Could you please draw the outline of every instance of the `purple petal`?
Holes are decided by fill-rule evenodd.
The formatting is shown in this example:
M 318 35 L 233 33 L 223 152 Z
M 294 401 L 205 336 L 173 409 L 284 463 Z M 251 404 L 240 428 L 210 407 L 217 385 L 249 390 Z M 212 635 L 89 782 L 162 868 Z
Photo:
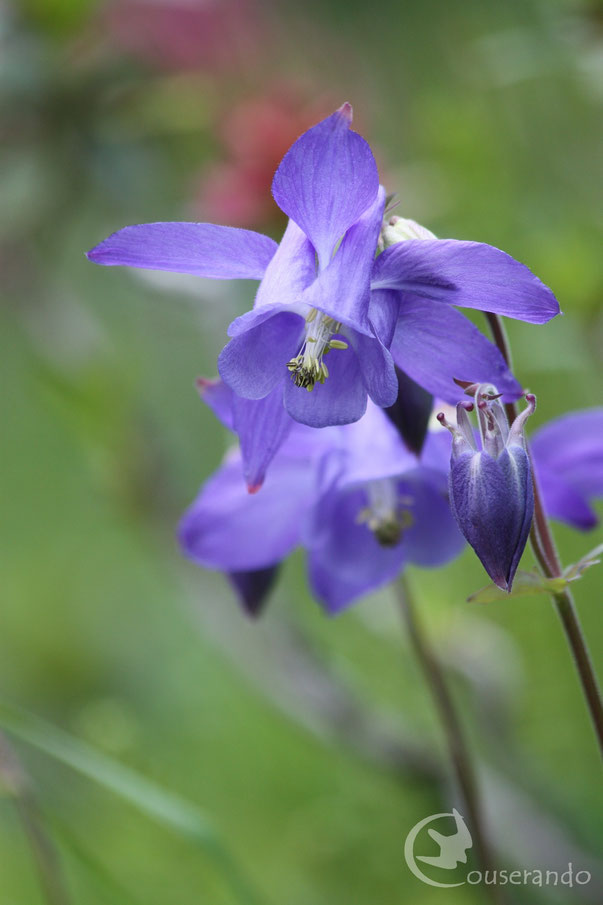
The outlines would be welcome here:
M 525 548 L 531 530 L 534 508 L 534 501 L 532 471 L 528 455 L 521 446 L 511 446 L 508 451 L 510 459 L 514 460 L 514 465 L 511 471 L 513 478 L 519 486 L 517 495 L 518 509 L 522 508 L 519 499 L 523 498 L 524 507 L 523 518 L 518 534 L 517 545 L 511 563 L 507 579 L 507 588 L 511 590 L 514 577 Z
M 603 408 L 594 408 L 567 414 L 547 424 L 535 432 L 530 441 L 531 450 L 537 466 L 546 466 L 551 473 L 557 475 L 589 499 L 603 495 Z
M 381 408 L 369 400 L 366 412 L 361 419 L 340 429 L 341 447 L 345 454 L 343 461 L 344 471 L 339 478 L 340 484 L 347 486 L 397 476 L 417 467 L 417 458 L 403 444 L 397 431 Z M 449 465 L 446 461 L 446 473 Z
M 294 304 L 299 302 L 303 292 L 316 277 L 316 263 L 314 249 L 302 230 L 297 226 L 293 220 L 289 220 L 288 225 L 276 252 L 267 268 L 257 292 L 255 303 L 255 307 L 271 304 Z
M 233 401 L 235 397 L 232 391 L 223 381 L 218 378 L 213 379 L 199 378 L 196 382 L 197 389 L 202 400 L 213 412 L 223 425 L 230 430 L 234 430 L 233 421 Z
M 431 431 L 430 429 L 427 433 L 421 455 L 421 464 L 432 471 L 439 472 L 447 476 L 449 472 L 452 443 L 452 438 L 449 431 L 441 428 Z
M 202 566 L 229 572 L 255 570 L 274 565 L 284 557 L 298 544 L 308 510 L 313 500 L 312 491 L 314 475 L 305 462 L 278 457 L 260 493 L 250 495 L 244 486 L 240 456 L 227 461 L 205 484 L 196 500 L 183 516 L 179 529 L 179 538 L 184 554 Z
M 259 616 L 273 587 L 279 571 L 279 565 L 274 565 L 262 569 L 234 572 L 230 572 L 228 576 L 238 594 L 245 612 L 250 616 L 255 617 Z
M 237 337 L 270 320 L 276 315 L 287 314 L 298 318 L 297 323 L 303 334 L 302 326 L 305 320 L 305 308 L 301 305 L 296 306 L 288 303 L 279 304 L 274 302 L 274 304 L 258 306 L 235 318 L 229 325 L 227 331 L 228 337 Z
M 398 317 L 400 302 L 400 294 L 394 290 L 371 290 L 368 316 L 373 334 L 378 337 L 388 349 L 391 345 Z
M 333 259 L 304 293 L 302 299 L 309 306 L 320 310 L 342 323 L 368 335 L 373 335 L 369 320 L 370 280 L 385 203 L 385 190 L 380 186 L 376 199 L 367 211 L 350 229 L 343 239 Z
M 300 316 L 288 310 L 286 306 L 275 306 L 256 308 L 234 321 L 230 326 L 229 331 L 233 337 L 220 354 L 218 360 L 218 370 L 225 383 L 238 395 L 248 399 L 260 399 L 269 394 L 288 374 L 286 364 L 298 352 L 303 334 L 304 321 Z
M 290 378 L 285 380 L 284 400 L 286 409 L 294 420 L 313 427 L 347 424 L 358 420 L 365 413 L 367 402 L 367 392 L 362 379 L 361 369 L 354 351 L 350 348 L 343 350 L 334 350 L 327 357 L 329 376 L 323 384 L 317 383 L 311 392 L 296 386 Z
M 200 396 L 227 428 L 238 434 L 242 461 L 242 477 L 246 480 L 249 493 L 257 492 L 264 482 L 266 471 L 277 453 L 289 459 L 299 458 L 308 467 L 327 452 L 341 445 L 342 441 L 339 427 L 326 428 L 318 432 L 293 420 L 284 407 L 282 384 L 278 385 L 270 394 L 259 400 L 244 399 L 238 396 L 220 379 L 211 380 L 202 378 L 197 381 Z
M 500 314 L 532 323 L 543 324 L 559 313 L 559 305 L 550 289 L 537 278 L 528 268 L 497 248 L 483 243 L 452 240 L 408 240 L 392 245 L 376 258 L 372 282 L 373 288 L 400 289 L 415 296 Z
M 466 453 L 452 460 L 450 478 L 450 493 L 451 507 L 463 534 L 475 551 L 493 581 L 504 590 L 510 590 L 517 567 L 528 538 L 533 512 L 533 498 L 531 472 L 527 455 L 521 447 L 516 446 L 504 451 L 495 459 L 484 453 Z
M 425 298 L 415 298 L 404 293 L 401 297 L 399 317 L 390 351 L 396 364 L 414 380 L 434 395 L 452 404 L 462 398 L 463 392 L 453 378 L 474 382 L 490 382 L 495 384 L 507 400 L 517 399 L 522 393 L 520 385 L 509 370 L 500 352 L 475 326 L 456 310 Z
M 283 402 L 283 390 L 280 384 L 264 398 L 257 400 L 244 399 L 238 396 L 225 384 L 219 379 L 210 380 L 201 378 L 196 382 L 202 399 L 226 427 L 238 434 L 243 464 L 243 474 L 250 493 L 256 492 L 263 484 L 267 468 L 287 437 L 292 426 L 296 424 L 286 412 Z
M 252 231 L 204 223 L 170 222 L 157 222 L 126 227 L 111 235 L 88 253 L 87 257 L 95 263 L 110 266 L 121 265 L 145 269 L 178 272 L 216 279 L 261 279 L 277 248 L 276 243 L 268 237 Z
M 309 550 L 309 574 L 311 584 L 317 596 L 331 614 L 337 613 L 358 597 L 385 584 L 396 576 L 405 564 L 403 546 L 389 547 L 380 546 L 366 524 L 359 523 L 358 516 L 368 503 L 365 490 L 358 489 L 346 492 L 330 491 L 323 496 L 315 509 L 311 532 L 313 543 Z
M 282 386 L 280 382 L 271 393 L 259 400 L 243 399 L 233 394 L 234 421 L 233 426 L 239 437 L 243 462 L 243 472 L 250 493 L 255 493 L 262 485 L 269 465 L 287 437 L 294 423 L 284 407 Z
M 597 515 L 588 504 L 586 497 L 566 480 L 559 472 L 550 469 L 545 465 L 540 465 L 534 458 L 534 465 L 546 515 L 566 523 L 579 530 L 585 531 L 594 528 L 598 523 Z
M 378 176 L 376 164 L 369 146 L 361 136 L 351 130 L 352 110 L 349 104 L 344 104 L 338 111 L 306 132 L 297 140 L 284 157 L 275 174 L 272 187 L 273 196 L 283 211 L 294 220 L 311 241 L 318 255 L 322 269 L 329 263 L 336 244 L 374 200 L 378 190 Z
M 427 469 L 417 468 L 415 472 L 405 476 L 398 484 L 400 499 L 407 501 L 405 508 L 411 520 L 410 526 L 404 531 L 401 543 L 404 548 L 406 561 L 425 567 L 432 567 L 442 565 L 459 555 L 465 545 L 465 541 L 452 514 L 448 501 L 446 484 L 443 475 L 431 475 Z
M 393 405 L 398 395 L 398 381 L 396 376 L 394 362 L 391 354 L 377 338 L 366 336 L 360 333 L 351 333 L 350 338 L 350 343 L 355 350 L 363 380 L 367 391 L 372 400 L 380 407 L 387 407 Z

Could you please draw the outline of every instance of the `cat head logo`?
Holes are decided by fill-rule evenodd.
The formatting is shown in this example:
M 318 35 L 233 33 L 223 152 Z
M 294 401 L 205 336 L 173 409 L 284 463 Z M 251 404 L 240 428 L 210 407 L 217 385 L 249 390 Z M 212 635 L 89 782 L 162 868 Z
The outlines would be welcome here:
M 472 846 L 472 838 L 463 818 L 457 810 L 451 812 L 441 813 L 426 817 L 412 828 L 405 841 L 404 852 L 405 859 L 410 870 L 422 882 L 435 887 L 453 887 L 463 885 L 465 881 L 453 883 L 445 883 L 430 879 L 423 871 L 417 862 L 441 869 L 453 870 L 460 864 L 467 864 L 467 852 Z M 415 855 L 415 844 L 420 831 L 441 818 L 453 818 L 456 828 L 455 832 L 449 835 L 445 835 L 431 828 L 426 832 L 439 847 L 439 853 L 435 855 Z

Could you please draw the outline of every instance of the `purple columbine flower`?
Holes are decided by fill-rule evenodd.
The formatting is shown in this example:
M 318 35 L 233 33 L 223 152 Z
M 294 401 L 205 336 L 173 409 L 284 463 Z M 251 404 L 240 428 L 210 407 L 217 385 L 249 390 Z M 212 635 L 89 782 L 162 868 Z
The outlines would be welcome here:
M 461 531 L 478 556 L 494 583 L 504 590 L 510 591 L 518 565 L 529 535 L 534 506 L 531 466 L 523 434 L 524 424 L 535 408 L 536 401 L 534 395 L 526 394 L 528 405 L 510 427 L 496 387 L 490 385 L 480 385 L 474 388 L 482 448 L 478 450 L 467 412 L 473 409 L 473 402 L 462 402 L 457 405 L 457 425 L 449 424 L 442 412 L 437 419 L 449 429 L 453 436 L 450 466 L 450 504 Z
M 384 197 L 372 152 L 363 138 L 350 129 L 352 110 L 348 103 L 301 136 L 286 154 L 273 179 L 273 198 L 290 219 L 280 246 L 265 236 L 250 231 L 203 223 L 153 223 L 127 227 L 107 238 L 87 254 L 94 263 L 181 272 L 219 279 L 261 279 L 253 310 L 232 322 L 228 330 L 231 339 L 218 358 L 221 376 L 240 398 L 258 401 L 275 394 L 268 408 L 282 429 L 284 408 L 295 420 L 316 427 L 354 422 L 363 415 L 368 397 L 384 408 L 394 403 L 398 387 L 392 359 L 419 384 L 445 400 L 456 401 L 459 393 L 452 378 L 495 381 L 508 398 L 520 396 L 520 389 L 495 346 L 449 305 L 478 308 L 541 324 L 560 311 L 553 295 L 528 269 L 499 250 L 479 243 L 438 240 L 416 226 L 414 239 L 396 221 L 383 227 Z
M 232 453 L 204 487 L 181 521 L 180 540 L 186 556 L 203 566 L 226 572 L 233 579 L 247 611 L 257 613 L 262 603 L 257 591 L 272 580 L 277 564 L 299 544 L 307 548 L 309 579 L 315 595 L 331 614 L 339 611 L 361 595 L 392 580 L 409 562 L 424 566 L 440 565 L 457 555 L 465 544 L 447 503 L 447 452 L 437 436 L 427 440 L 421 459 L 407 450 L 385 413 L 370 403 L 365 415 L 358 423 L 317 432 L 295 423 L 275 457 L 261 493 L 249 496 L 244 489 L 240 452 Z
M 382 342 L 376 337 L 368 317 L 369 281 L 383 216 L 386 192 L 380 187 L 375 160 L 365 139 L 350 129 L 353 109 L 346 103 L 339 110 L 301 136 L 284 157 L 274 177 L 272 189 L 275 200 L 290 220 L 280 245 L 254 232 L 209 224 L 157 223 L 124 228 L 88 253 L 95 263 L 187 272 L 211 278 L 261 278 L 253 310 L 235 320 L 228 329 L 231 339 L 220 355 L 218 365 L 223 380 L 243 399 L 262 400 L 278 388 L 282 402 L 293 419 L 318 427 L 355 421 L 364 413 L 368 393 L 379 406 L 393 404 L 397 391 L 393 360 Z

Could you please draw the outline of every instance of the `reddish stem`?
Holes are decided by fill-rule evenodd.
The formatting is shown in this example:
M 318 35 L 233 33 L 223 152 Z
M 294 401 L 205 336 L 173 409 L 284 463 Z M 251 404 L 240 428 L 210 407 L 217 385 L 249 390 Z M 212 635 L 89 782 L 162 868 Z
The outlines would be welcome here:
M 584 636 L 571 591 L 567 587 L 551 596 L 561 621 L 578 673 L 595 732 L 603 755 L 603 705 L 597 679 Z M 544 510 L 541 493 L 532 467 L 534 494 L 534 515 L 530 536 L 530 542 L 537 561 L 544 575 L 549 578 L 562 578 L 563 569 L 548 519 Z M 510 347 L 502 321 L 498 315 L 491 313 L 486 313 L 494 341 L 510 369 L 512 365 Z M 516 403 L 507 403 L 505 407 L 510 425 L 518 415 Z

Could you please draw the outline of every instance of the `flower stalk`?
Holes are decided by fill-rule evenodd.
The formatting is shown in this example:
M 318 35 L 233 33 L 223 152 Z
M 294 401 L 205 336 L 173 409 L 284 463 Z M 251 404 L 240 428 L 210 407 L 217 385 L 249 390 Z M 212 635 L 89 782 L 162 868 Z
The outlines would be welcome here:
M 461 720 L 442 667 L 417 616 L 416 609 L 407 582 L 403 577 L 396 585 L 397 596 L 411 645 L 427 683 L 445 735 L 453 770 L 463 801 L 464 809 L 470 825 L 475 855 L 483 875 L 494 870 L 494 860 L 486 828 L 478 783 Z M 499 887 L 494 884 L 486 887 L 492 901 L 496 905 L 503 905 L 505 900 Z
M 571 591 L 566 588 L 550 596 L 560 618 L 578 673 L 589 712 L 602 754 L 603 754 L 603 704 L 597 679 Z M 544 509 L 536 475 L 532 468 L 534 497 L 534 514 L 530 536 L 530 543 L 536 559 L 544 575 L 549 578 L 562 577 L 563 567 L 555 545 L 553 534 Z M 498 314 L 486 313 L 493 338 L 508 366 L 512 367 L 510 345 L 502 322 Z M 511 425 L 518 415 L 516 403 L 507 403 L 505 408 Z

